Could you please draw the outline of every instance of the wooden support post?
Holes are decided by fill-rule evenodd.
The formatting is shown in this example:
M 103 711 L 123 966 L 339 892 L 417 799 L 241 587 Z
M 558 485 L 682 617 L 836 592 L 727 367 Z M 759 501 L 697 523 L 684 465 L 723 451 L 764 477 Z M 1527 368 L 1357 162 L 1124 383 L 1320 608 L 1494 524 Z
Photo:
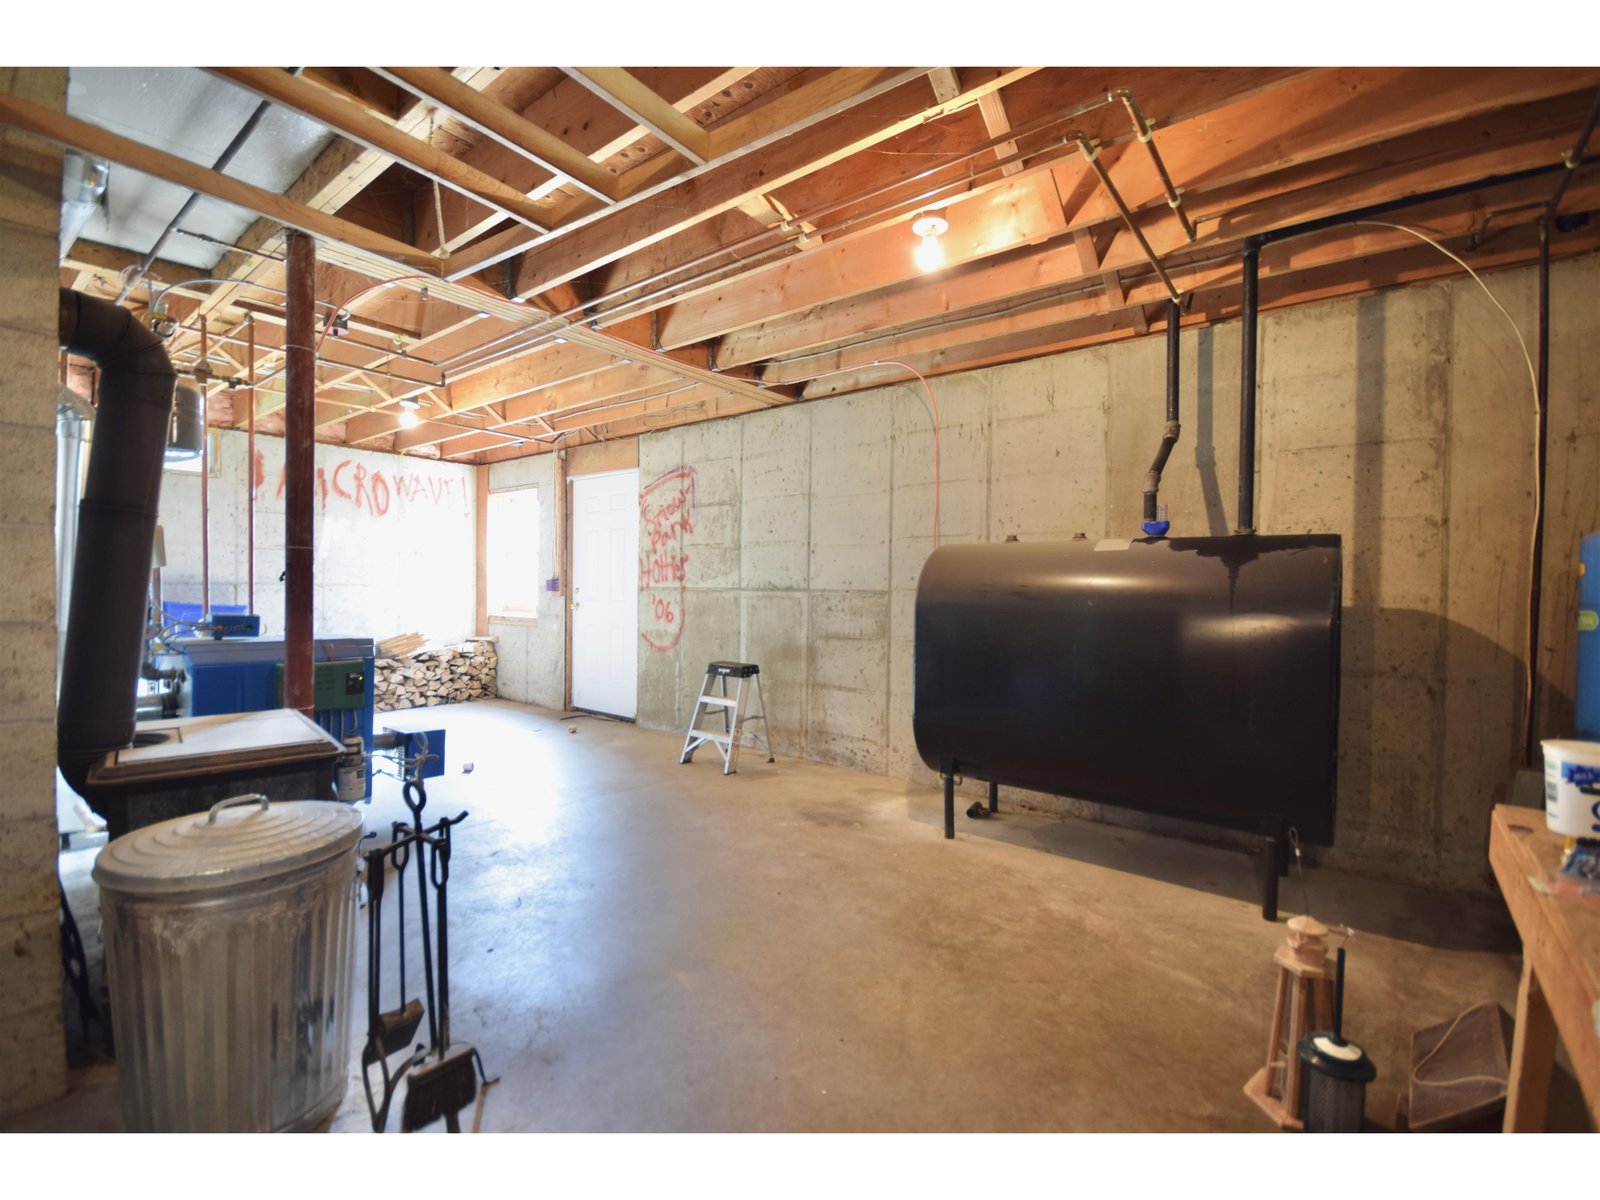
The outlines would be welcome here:
M 314 597 L 313 550 L 315 478 L 315 245 L 311 236 L 292 230 L 287 237 L 286 374 L 285 445 L 286 471 L 285 497 L 286 547 L 284 706 L 312 716 L 314 708 L 312 629 Z
M 200 454 L 201 562 L 201 622 L 209 623 L 211 615 L 210 575 L 209 500 L 210 450 L 209 440 L 209 345 L 207 319 L 202 315 L 200 319 L 200 355 L 195 374 L 195 382 L 200 392 L 202 443 Z
M 248 419 L 246 476 L 247 480 L 247 612 L 255 613 L 254 596 L 255 518 L 257 485 L 256 476 L 255 378 L 256 360 L 255 335 L 255 318 L 252 314 L 248 319 L 247 340 L 247 391 Z

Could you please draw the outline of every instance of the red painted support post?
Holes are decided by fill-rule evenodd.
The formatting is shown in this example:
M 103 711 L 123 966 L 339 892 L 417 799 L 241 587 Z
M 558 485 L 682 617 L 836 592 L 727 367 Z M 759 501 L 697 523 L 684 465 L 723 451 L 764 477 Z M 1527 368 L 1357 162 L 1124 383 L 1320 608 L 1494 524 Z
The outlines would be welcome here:
M 285 454 L 286 548 L 284 706 L 313 715 L 312 619 L 313 615 L 313 536 L 315 480 L 315 246 L 311 236 L 292 230 L 287 237 L 286 374 Z
M 255 614 L 254 585 L 256 479 L 255 367 L 256 361 L 254 318 L 253 313 L 248 319 L 248 342 L 247 361 L 248 389 L 247 402 L 249 406 L 247 444 L 247 612 Z

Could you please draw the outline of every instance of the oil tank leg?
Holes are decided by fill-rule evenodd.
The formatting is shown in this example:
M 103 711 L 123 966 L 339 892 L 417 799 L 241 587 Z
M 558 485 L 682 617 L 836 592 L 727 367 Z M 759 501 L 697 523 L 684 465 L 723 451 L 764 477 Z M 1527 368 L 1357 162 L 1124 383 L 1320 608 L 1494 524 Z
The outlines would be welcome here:
M 991 780 L 988 784 L 988 809 L 991 814 L 998 812 L 998 784 Z
M 944 838 L 953 839 L 955 835 L 955 804 L 954 800 L 955 778 L 955 769 L 954 764 L 948 764 L 942 775 L 944 792 L 943 796 L 944 808 Z

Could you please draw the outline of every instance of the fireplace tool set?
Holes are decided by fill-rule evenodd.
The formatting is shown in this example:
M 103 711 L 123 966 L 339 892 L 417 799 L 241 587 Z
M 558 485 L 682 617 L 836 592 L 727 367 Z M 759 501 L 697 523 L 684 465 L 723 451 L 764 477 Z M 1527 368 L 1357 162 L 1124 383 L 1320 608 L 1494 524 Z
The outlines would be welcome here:
M 460 1112 L 475 1102 L 481 1081 L 485 1087 L 497 1080 L 487 1077 L 480 1055 L 471 1044 L 451 1041 L 448 954 L 448 894 L 452 829 L 468 817 L 467 811 L 426 825 L 422 815 L 427 799 L 422 777 L 424 764 L 430 759 L 425 735 L 414 745 L 400 734 L 396 750 L 404 772 L 403 797 L 412 819 L 392 823 L 390 845 L 367 850 L 364 856 L 367 891 L 368 968 L 367 973 L 368 1031 L 362 1053 L 363 1081 L 374 1132 L 386 1129 L 390 1107 L 402 1078 L 407 1084 L 401 1112 L 401 1131 L 414 1132 L 443 1117 L 448 1132 L 460 1132 Z M 380 1010 L 384 893 L 391 884 L 396 890 L 398 971 L 395 1008 Z M 422 982 L 426 1001 L 407 994 L 406 875 L 413 870 L 422 960 Z M 426 1018 L 428 1042 L 416 1040 Z M 408 1052 L 398 1066 L 390 1066 L 393 1055 Z

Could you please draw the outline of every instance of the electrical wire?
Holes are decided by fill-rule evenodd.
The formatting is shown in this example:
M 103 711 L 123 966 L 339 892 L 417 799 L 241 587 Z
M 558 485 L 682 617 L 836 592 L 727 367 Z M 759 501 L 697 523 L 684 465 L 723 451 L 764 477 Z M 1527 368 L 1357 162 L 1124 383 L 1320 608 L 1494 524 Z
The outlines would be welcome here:
M 1528 347 L 1519 327 L 1505 307 L 1473 268 L 1463 259 L 1429 236 L 1411 227 L 1378 220 L 1356 220 L 1348 224 L 1376 226 L 1394 229 L 1411 235 L 1428 244 L 1461 266 L 1485 293 L 1510 326 L 1517 339 L 1527 365 L 1532 391 L 1536 435 L 1542 412 L 1539 397 L 1538 377 Z M 1521 744 L 1526 744 L 1531 723 L 1534 698 L 1534 665 L 1531 651 L 1524 661 L 1525 675 L 1525 692 Z M 1529 543 L 1529 577 L 1531 585 L 1537 554 L 1538 536 L 1543 517 L 1542 500 L 1539 489 L 1535 485 L 1533 520 Z M 1530 623 L 1532 619 L 1532 593 L 1530 588 Z M 1535 445 L 1535 460 L 1537 464 L 1540 448 Z
M 407 281 L 420 279 L 433 280 L 437 277 L 424 274 L 411 274 L 373 283 L 351 294 L 334 307 L 334 311 L 325 324 L 317 342 L 314 353 L 320 357 L 322 347 L 335 320 L 341 312 L 345 312 L 354 301 L 373 291 Z
M 940 420 L 934 395 L 924 375 L 910 364 L 896 360 L 874 360 L 872 366 L 898 366 L 912 373 L 921 383 L 925 393 L 932 424 L 933 446 L 933 485 L 934 489 L 932 542 L 936 550 L 940 545 Z M 841 374 L 854 373 L 861 368 L 852 367 L 825 372 L 802 382 L 810 382 Z

